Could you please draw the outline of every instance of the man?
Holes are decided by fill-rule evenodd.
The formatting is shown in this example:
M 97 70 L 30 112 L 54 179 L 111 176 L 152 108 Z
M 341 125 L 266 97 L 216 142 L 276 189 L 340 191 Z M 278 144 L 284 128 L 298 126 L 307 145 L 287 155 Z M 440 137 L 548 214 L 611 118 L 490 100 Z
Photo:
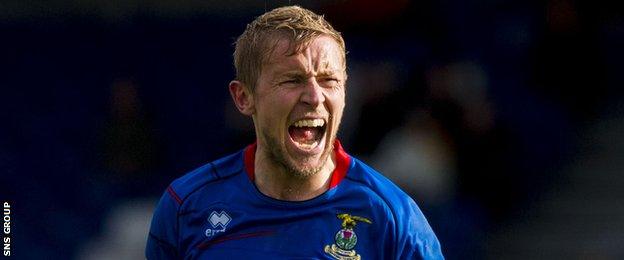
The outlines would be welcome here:
M 238 111 L 253 118 L 257 142 L 234 154 L 208 164 L 174 181 L 163 195 L 154 214 L 145 254 L 148 259 L 219 259 L 228 257 L 234 259 L 443 259 L 439 243 L 417 205 L 400 189 L 374 170 L 345 152 L 336 137 L 345 104 L 346 62 L 344 41 L 338 32 L 320 16 L 299 6 L 277 8 L 264 14 L 251 23 L 237 40 L 234 58 L 237 76 L 228 86 Z

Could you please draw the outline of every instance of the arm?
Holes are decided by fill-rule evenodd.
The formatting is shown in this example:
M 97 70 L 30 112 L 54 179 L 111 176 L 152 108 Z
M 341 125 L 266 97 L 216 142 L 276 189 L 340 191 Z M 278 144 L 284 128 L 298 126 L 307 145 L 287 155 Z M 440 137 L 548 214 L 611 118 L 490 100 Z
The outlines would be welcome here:
M 174 196 L 177 196 L 170 187 L 162 196 L 157 206 L 152 219 L 150 230 L 148 236 L 145 254 L 147 259 L 175 259 L 179 258 L 178 239 L 178 223 L 177 215 L 179 207 L 178 202 Z
M 398 236 L 397 259 L 444 259 L 439 241 L 422 213 L 413 200 L 409 199 L 408 204 L 401 213 L 397 214 L 398 222 L 397 232 Z

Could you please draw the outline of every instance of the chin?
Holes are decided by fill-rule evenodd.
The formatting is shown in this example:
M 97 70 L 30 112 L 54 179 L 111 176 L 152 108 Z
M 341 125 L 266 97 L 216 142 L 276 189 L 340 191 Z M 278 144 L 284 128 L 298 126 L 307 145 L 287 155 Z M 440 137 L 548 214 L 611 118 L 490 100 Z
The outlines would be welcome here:
M 308 177 L 313 175 L 321 171 L 326 165 L 333 150 L 333 144 L 325 143 L 325 146 L 320 154 L 309 155 L 305 156 L 300 156 L 300 158 L 292 157 L 289 158 L 287 167 L 286 168 L 289 172 L 296 176 L 303 177 Z
M 286 173 L 294 177 L 305 178 L 312 176 L 323 170 L 333 150 L 333 142 L 336 136 L 326 135 L 324 134 L 322 138 L 318 140 L 320 144 L 314 149 L 308 150 L 302 149 L 294 142 L 291 137 L 286 134 L 282 140 L 268 134 L 268 131 L 263 131 L 263 138 L 265 141 L 269 155 L 269 159 L 276 165 L 282 167 Z
M 293 160 L 289 163 L 290 165 L 286 167 L 287 171 L 290 174 L 296 177 L 306 178 L 312 176 L 316 174 L 322 170 L 325 164 L 327 157 L 324 161 L 323 158 L 313 159 L 312 158 L 313 162 L 306 161 L 302 162 L 301 160 Z

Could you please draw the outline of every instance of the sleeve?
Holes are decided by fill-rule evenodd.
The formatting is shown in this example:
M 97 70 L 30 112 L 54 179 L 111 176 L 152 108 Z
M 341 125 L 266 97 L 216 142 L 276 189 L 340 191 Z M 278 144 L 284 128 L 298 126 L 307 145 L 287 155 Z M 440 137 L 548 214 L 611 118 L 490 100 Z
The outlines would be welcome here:
M 155 210 L 152 220 L 147 240 L 145 254 L 147 259 L 179 259 L 178 238 L 178 221 L 177 216 L 179 205 L 177 197 L 170 186 L 162 196 Z
M 435 234 L 421 211 L 413 200 L 409 199 L 408 205 L 402 214 L 398 214 L 399 218 L 397 230 L 398 240 L 397 255 L 397 259 L 444 259 L 441 249 L 441 246 Z

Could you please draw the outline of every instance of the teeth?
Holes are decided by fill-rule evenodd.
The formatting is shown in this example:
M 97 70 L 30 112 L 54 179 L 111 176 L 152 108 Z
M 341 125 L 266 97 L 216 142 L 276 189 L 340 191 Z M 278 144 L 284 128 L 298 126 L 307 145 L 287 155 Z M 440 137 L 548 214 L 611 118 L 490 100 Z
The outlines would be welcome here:
M 320 127 L 324 126 L 325 123 L 323 119 L 305 119 L 297 121 L 294 124 L 295 127 Z
M 314 141 L 313 143 L 309 144 L 302 143 L 296 142 L 294 142 L 298 144 L 297 145 L 306 150 L 310 150 L 314 148 L 318 145 L 318 141 Z

